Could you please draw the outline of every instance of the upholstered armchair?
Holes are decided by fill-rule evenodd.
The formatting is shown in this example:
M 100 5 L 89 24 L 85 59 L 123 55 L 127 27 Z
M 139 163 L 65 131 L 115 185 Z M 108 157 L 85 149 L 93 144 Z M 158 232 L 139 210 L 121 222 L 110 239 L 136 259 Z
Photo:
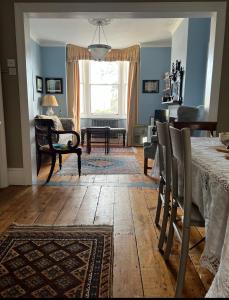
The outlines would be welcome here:
M 51 166 L 49 174 L 46 183 L 49 181 L 53 173 L 56 161 L 56 156 L 60 157 L 59 158 L 59 165 L 61 170 L 62 164 L 62 154 L 76 153 L 78 157 L 78 171 L 80 177 L 81 171 L 81 157 L 82 151 L 80 147 L 78 147 L 80 142 L 80 135 L 76 132 L 72 130 L 62 130 L 62 128 L 57 128 L 58 126 L 62 127 L 62 124 L 57 125 L 56 120 L 59 121 L 55 118 L 49 118 L 35 118 L 35 134 L 37 157 L 37 173 L 38 175 L 41 166 L 42 158 L 43 154 L 51 157 Z M 69 127 L 72 122 L 67 121 Z M 65 138 L 61 140 L 61 136 L 65 136 Z M 74 136 L 74 141 L 72 140 Z
M 151 169 L 152 168 L 148 167 L 148 159 L 150 159 L 154 160 L 156 152 L 157 146 L 157 142 L 156 125 L 156 121 L 164 122 L 168 121 L 169 117 L 169 110 L 167 109 L 162 109 L 160 110 L 155 110 L 154 115 L 154 124 L 153 133 L 151 137 L 151 142 L 146 142 L 143 144 L 144 150 L 144 174 L 147 175 L 147 169 Z
M 150 159 L 154 160 L 156 152 L 157 146 L 157 136 L 156 134 L 151 136 L 151 142 L 145 142 L 143 146 L 144 146 L 144 174 L 147 175 L 147 169 L 150 169 L 150 167 L 148 167 L 148 159 Z

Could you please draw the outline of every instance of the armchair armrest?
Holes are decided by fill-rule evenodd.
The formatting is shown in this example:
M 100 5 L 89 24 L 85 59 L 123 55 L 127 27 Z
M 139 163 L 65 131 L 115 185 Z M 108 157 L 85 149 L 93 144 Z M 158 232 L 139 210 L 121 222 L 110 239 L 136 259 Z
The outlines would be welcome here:
M 69 130 L 61 131 L 51 130 L 51 134 L 63 135 L 64 134 L 71 134 L 75 136 L 76 137 L 76 141 L 74 145 L 72 141 L 68 141 L 67 144 L 70 149 L 73 148 L 77 148 L 80 143 L 80 137 L 79 133 L 78 133 L 75 131 Z M 53 148 L 53 146 L 54 145 L 50 144 L 50 147 Z
M 74 129 L 74 122 L 72 118 L 60 118 L 60 120 L 64 129 L 64 130 L 69 131 L 75 130 Z

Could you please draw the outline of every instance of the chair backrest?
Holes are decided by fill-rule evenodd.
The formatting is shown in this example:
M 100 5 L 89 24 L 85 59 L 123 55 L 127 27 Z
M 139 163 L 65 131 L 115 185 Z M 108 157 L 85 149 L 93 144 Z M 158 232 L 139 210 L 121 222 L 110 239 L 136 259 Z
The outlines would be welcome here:
M 172 194 L 174 199 L 183 198 L 184 220 L 183 218 L 184 225 L 189 226 L 190 222 L 191 211 L 192 203 L 192 185 L 191 148 L 190 129 L 186 128 L 180 130 L 170 126 L 169 128 L 171 140 L 172 150 Z
M 161 123 L 163 122 L 156 121 L 157 132 L 158 138 L 159 160 L 159 164 L 160 174 L 164 179 L 168 185 L 169 186 L 170 186 L 171 180 L 171 146 L 169 130 L 169 125 L 167 122 Z
M 53 142 L 54 143 L 58 142 L 58 136 L 54 134 L 51 134 L 51 130 L 54 129 L 54 123 L 52 119 L 42 119 L 36 118 L 34 119 L 35 131 L 35 138 L 37 147 L 39 147 L 45 145 L 49 145 Z
M 177 121 L 182 122 L 193 122 L 198 120 L 199 114 L 199 109 L 197 107 L 193 107 L 185 106 L 181 105 L 183 106 L 179 106 L 179 108 L 177 110 Z
M 155 110 L 154 115 L 154 122 L 156 125 L 156 121 L 163 122 L 167 122 L 169 118 L 169 110 L 167 109 L 162 109 L 160 110 Z

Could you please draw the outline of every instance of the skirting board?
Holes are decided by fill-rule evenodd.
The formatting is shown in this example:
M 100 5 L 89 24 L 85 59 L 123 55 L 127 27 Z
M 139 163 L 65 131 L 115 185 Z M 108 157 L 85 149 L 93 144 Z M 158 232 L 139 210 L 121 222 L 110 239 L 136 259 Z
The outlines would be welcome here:
M 25 179 L 24 168 L 8 168 L 8 184 L 11 185 L 25 185 L 26 183 L 25 184 Z

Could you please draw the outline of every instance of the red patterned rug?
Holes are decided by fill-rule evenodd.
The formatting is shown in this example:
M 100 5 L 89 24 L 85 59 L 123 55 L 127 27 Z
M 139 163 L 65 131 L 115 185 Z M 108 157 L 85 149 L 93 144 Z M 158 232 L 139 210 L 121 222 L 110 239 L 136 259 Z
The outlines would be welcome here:
M 112 285 L 113 243 L 113 230 L 112 226 L 21 226 L 11 225 L 0 237 L 0 298 L 52 298 L 106 298 L 111 297 Z

